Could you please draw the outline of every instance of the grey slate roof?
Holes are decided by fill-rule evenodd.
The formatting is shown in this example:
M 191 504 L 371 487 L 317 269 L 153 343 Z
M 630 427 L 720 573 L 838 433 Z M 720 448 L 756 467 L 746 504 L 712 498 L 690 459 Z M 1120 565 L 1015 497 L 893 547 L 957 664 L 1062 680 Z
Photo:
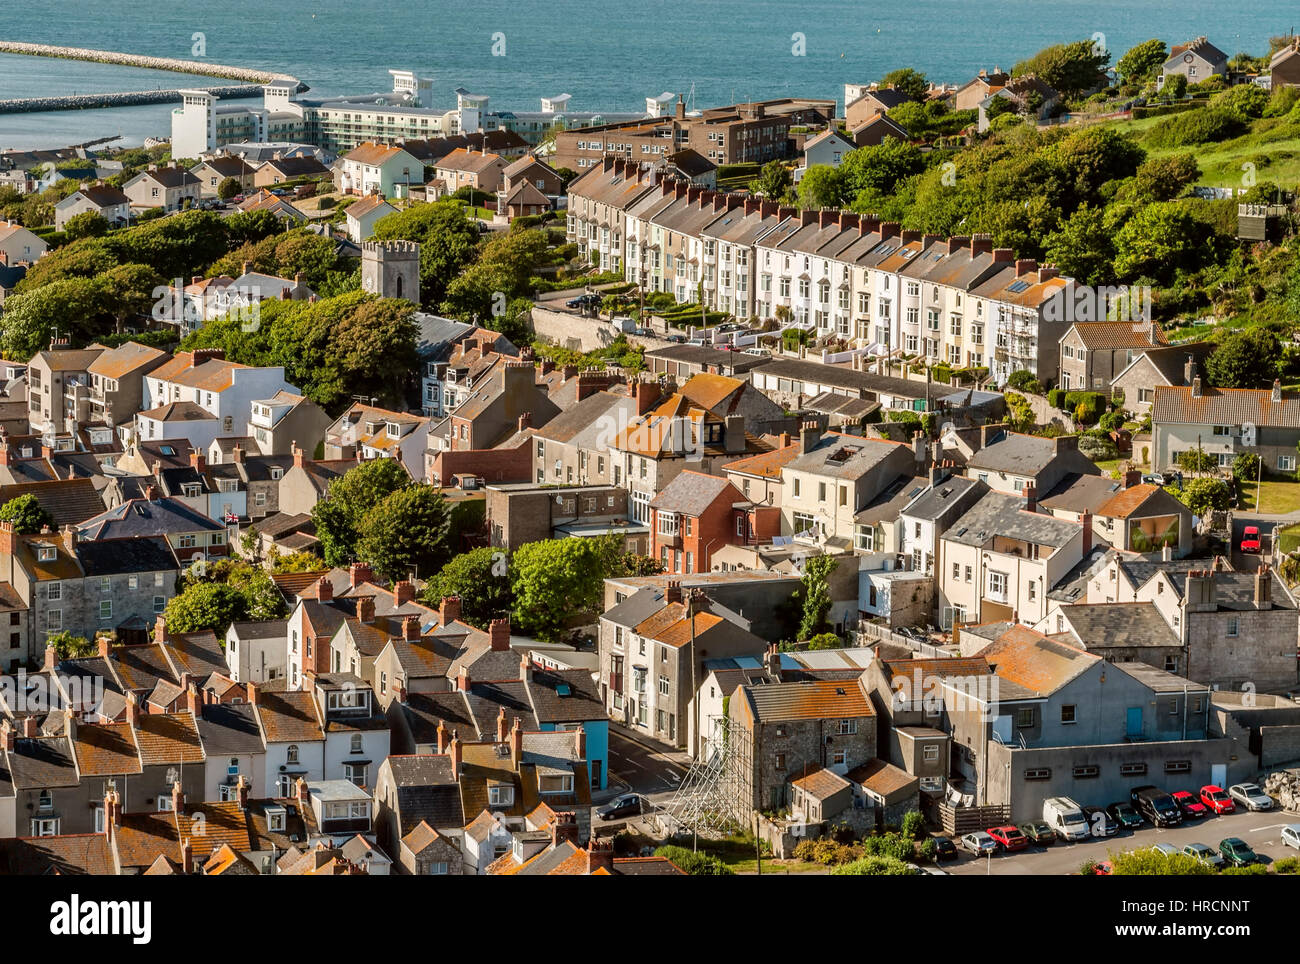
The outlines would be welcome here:
M 983 483 L 961 476 L 950 476 L 929 489 L 906 507 L 906 515 L 911 518 L 933 521 L 938 518 L 956 501 L 972 488 Z
M 898 444 L 881 440 L 839 433 L 825 433 L 812 450 L 793 459 L 786 467 L 791 470 L 818 474 L 845 480 L 857 479 L 899 449 Z
M 744 498 L 727 479 L 687 470 L 681 473 L 650 501 L 650 507 L 678 513 L 692 517 L 699 517 L 721 496 L 730 489 L 734 491 L 737 500 Z
M 1013 433 L 1006 433 L 995 441 L 983 447 L 968 460 L 968 469 L 988 470 L 1033 477 L 1037 475 L 1057 458 L 1057 440 Z M 1061 457 L 1071 462 L 1070 469 L 1081 474 L 1101 474 L 1095 465 L 1075 450 L 1067 449 L 1060 453 Z
M 397 804 L 396 808 L 400 817 L 399 835 L 403 837 L 423 821 L 433 828 L 463 827 L 465 822 L 456 775 L 452 771 L 450 758 L 445 755 L 428 755 L 390 756 L 388 762 L 396 788 Z
M 1164 647 L 1181 645 L 1178 634 L 1168 625 L 1152 602 L 1133 603 L 1077 604 L 1061 607 L 1061 612 L 1077 643 L 1088 649 L 1139 646 Z
M 87 577 L 127 573 L 162 572 L 178 569 L 178 564 L 166 539 L 161 536 L 149 537 L 105 539 L 91 542 L 78 542 L 75 550 L 78 561 Z
M 1063 521 L 1042 513 L 1032 513 L 1025 510 L 1023 497 L 991 491 L 955 522 L 943 538 L 964 545 L 981 547 L 997 534 L 1041 545 L 1059 547 L 1069 542 L 1081 529 L 1077 523 Z
M 86 520 L 79 528 L 82 538 L 93 540 L 166 535 L 199 531 L 223 531 L 225 527 L 178 500 L 164 498 L 153 501 L 140 499 L 127 501 L 117 507 Z
M 202 707 L 201 716 L 197 723 L 201 740 L 208 755 L 233 755 L 263 753 L 264 747 L 253 704 L 244 703 L 235 704 L 208 704 Z

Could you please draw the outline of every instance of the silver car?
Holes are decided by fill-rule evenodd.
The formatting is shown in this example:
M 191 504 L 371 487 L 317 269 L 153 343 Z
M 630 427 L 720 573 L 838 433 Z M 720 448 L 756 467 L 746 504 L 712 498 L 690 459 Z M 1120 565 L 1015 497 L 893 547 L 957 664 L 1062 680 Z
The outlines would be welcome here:
M 1249 811 L 1265 811 L 1273 809 L 1274 802 L 1258 785 L 1251 783 L 1242 783 L 1228 787 L 1228 792 L 1235 802 L 1243 806 Z
M 1217 869 L 1223 866 L 1225 861 L 1222 855 L 1203 843 L 1190 843 L 1183 848 L 1183 853 L 1201 860 Z
M 995 839 L 984 831 L 976 831 L 960 837 L 961 846 L 968 851 L 979 856 L 985 856 L 997 851 L 998 845 Z
M 1281 841 L 1283 845 L 1300 850 L 1300 824 L 1292 824 L 1284 827 L 1281 832 Z

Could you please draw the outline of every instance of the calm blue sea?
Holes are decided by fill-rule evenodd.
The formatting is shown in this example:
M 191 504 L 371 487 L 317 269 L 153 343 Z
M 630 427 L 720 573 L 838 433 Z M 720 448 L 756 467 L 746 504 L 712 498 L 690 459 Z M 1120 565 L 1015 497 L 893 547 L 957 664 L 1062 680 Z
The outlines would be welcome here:
M 491 94 L 493 106 L 535 109 L 539 97 L 568 92 L 573 109 L 640 109 L 646 97 L 667 91 L 693 93 L 697 107 L 793 93 L 841 98 L 843 83 L 869 81 L 898 66 L 915 66 L 936 80 L 960 82 L 982 67 L 1006 66 L 1050 43 L 1101 35 L 1116 57 L 1133 44 L 1157 35 L 1171 44 L 1205 33 L 1225 51 L 1265 52 L 1269 36 L 1287 32 L 1300 18 L 1274 2 L 1225 5 L 1219 0 L 911 0 L 884 5 L 854 0 L 456 0 L 411 0 L 399 5 L 373 0 L 296 0 L 278 5 L 259 0 L 177 0 L 144 6 L 137 0 L 49 0 L 41 4 L 20 4 L 6 20 L 5 39 L 98 48 L 188 58 L 200 32 L 210 61 L 292 72 L 322 94 L 390 89 L 389 67 L 414 69 L 433 78 L 436 98 L 451 107 L 456 86 Z M 132 144 L 147 136 L 169 133 L 169 104 L 99 111 L 0 116 L 0 148 L 56 146 L 116 133 Z M 181 75 L 26 57 L 0 56 L 0 97 L 183 86 L 194 81 Z M 795 57 L 796 34 L 803 38 L 803 54 Z

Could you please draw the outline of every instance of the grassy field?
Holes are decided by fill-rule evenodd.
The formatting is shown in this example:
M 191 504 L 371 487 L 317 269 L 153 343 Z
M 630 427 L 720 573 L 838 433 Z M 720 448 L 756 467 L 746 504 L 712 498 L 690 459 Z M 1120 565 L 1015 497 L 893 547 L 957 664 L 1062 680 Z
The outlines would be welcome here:
M 1296 482 L 1265 480 L 1262 484 L 1258 505 L 1256 501 L 1256 485 L 1248 482 L 1241 487 L 1240 509 L 1263 512 L 1272 515 L 1281 515 L 1300 511 L 1300 483 Z

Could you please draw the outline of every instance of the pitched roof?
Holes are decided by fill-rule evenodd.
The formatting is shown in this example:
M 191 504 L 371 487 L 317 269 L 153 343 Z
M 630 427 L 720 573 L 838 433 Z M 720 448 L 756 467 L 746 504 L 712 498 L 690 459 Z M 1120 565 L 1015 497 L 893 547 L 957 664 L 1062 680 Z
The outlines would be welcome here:
M 1031 512 L 1026 509 L 1023 497 L 994 491 L 989 491 L 957 520 L 941 538 L 962 545 L 983 546 L 997 535 L 1045 546 L 1058 547 L 1066 545 L 1082 531 L 1078 523 L 1058 519 L 1045 513 Z
M 656 509 L 674 512 L 693 517 L 701 517 L 719 498 L 725 498 L 732 502 L 744 500 L 744 495 L 727 479 L 691 470 L 685 470 L 679 474 L 651 500 L 650 505 Z
M 1131 322 L 1109 321 L 1094 321 L 1090 322 L 1077 322 L 1071 327 L 1088 350 L 1148 349 L 1157 346 L 1167 345 L 1167 339 L 1158 324 L 1152 322 L 1150 329 L 1144 326 L 1140 328 Z
M 0 839 L 0 875 L 40 876 L 46 874 L 112 876 L 116 873 L 111 849 L 107 836 L 100 834 L 74 834 L 32 838 L 14 838 Z
M 1204 386 L 1199 396 L 1193 396 L 1193 388 L 1182 386 L 1156 386 L 1151 412 L 1153 423 L 1232 425 L 1251 423 L 1261 427 L 1300 428 L 1300 392 L 1282 391 L 1278 401 L 1273 401 L 1271 390 L 1237 389 L 1222 389 Z
M 998 678 L 1016 685 L 1033 694 L 1043 696 L 1052 694 L 1101 661 L 1099 657 L 1081 649 L 1047 637 L 1027 627 L 1018 626 L 1009 630 L 977 654 L 987 660 Z
M 104 511 L 104 503 L 91 478 L 77 478 L 17 483 L 0 486 L 0 505 L 23 495 L 33 495 L 52 519 L 54 527 L 61 528 L 66 525 L 76 525 Z
M 824 801 L 831 796 L 850 787 L 849 782 L 843 777 L 824 767 L 819 766 L 790 781 L 793 786 L 797 787 L 816 799 Z
M 727 464 L 723 470 L 728 473 L 736 473 L 772 479 L 781 479 L 784 467 L 800 454 L 800 447 L 797 442 Z
M 740 691 L 748 702 L 755 719 L 762 722 L 770 722 L 838 718 L 854 718 L 874 716 L 874 712 L 858 681 L 815 680 L 742 687 Z
M 136 721 L 135 734 L 141 764 L 146 766 L 182 763 L 198 763 L 205 759 L 201 738 L 193 716 L 187 711 L 159 714 L 141 714 Z
M 1130 646 L 1171 647 L 1180 645 L 1179 636 L 1168 624 L 1153 602 L 1119 602 L 1099 604 L 1082 603 L 1062 606 L 1060 612 L 1077 644 L 1088 650 Z
M 142 769 L 134 733 L 129 723 L 109 723 L 95 724 L 79 723 L 76 728 L 76 733 L 72 743 L 79 771 L 82 777 L 110 776 L 142 773 Z
M 267 743 L 297 743 L 323 741 L 324 736 L 313 695 L 306 691 L 259 693 L 256 705 L 258 719 Z
M 342 159 L 372 166 L 380 166 L 402 153 L 406 153 L 403 148 L 369 142 L 364 142 L 343 156 Z

